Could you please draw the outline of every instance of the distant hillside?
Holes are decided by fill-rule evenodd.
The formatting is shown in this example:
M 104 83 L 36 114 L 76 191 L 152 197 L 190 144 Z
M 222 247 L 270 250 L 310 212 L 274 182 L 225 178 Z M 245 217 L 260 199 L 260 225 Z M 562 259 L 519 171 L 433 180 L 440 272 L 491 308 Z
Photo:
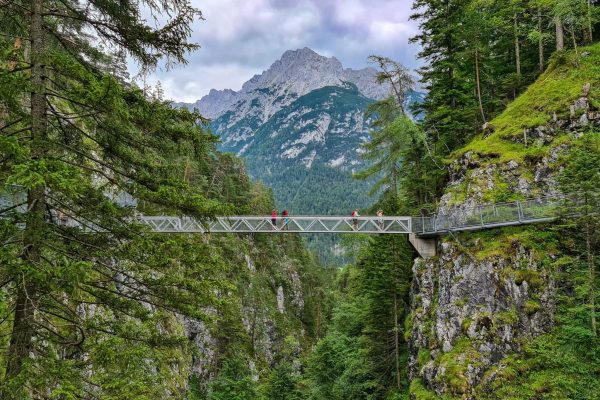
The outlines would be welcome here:
M 369 183 L 354 181 L 351 176 L 353 171 L 361 168 L 360 145 L 368 138 L 371 129 L 370 122 L 364 119 L 364 110 L 372 101 L 386 97 L 390 88 L 375 81 L 376 70 L 372 68 L 357 70 L 345 69 L 337 59 L 324 57 L 307 48 L 287 52 L 267 70 L 247 81 L 239 92 L 228 90 L 214 90 L 194 104 L 179 104 L 191 108 L 197 107 L 202 114 L 212 119 L 212 129 L 222 139 L 221 150 L 235 153 L 246 158 L 251 176 L 264 182 L 273 188 L 278 207 L 287 208 L 293 213 L 344 213 L 355 207 L 364 207 L 371 203 L 368 197 Z M 421 100 L 422 94 L 413 91 L 407 97 L 408 104 Z
M 295 51 L 288 51 L 267 70 L 246 82 L 240 91 L 214 90 L 194 104 L 179 104 L 189 108 L 198 108 L 202 114 L 212 119 L 211 128 L 222 139 L 220 150 L 234 153 L 245 158 L 251 176 L 272 187 L 278 209 L 287 209 L 293 214 L 346 214 L 356 207 L 365 208 L 373 202 L 368 195 L 372 182 L 357 181 L 352 178 L 352 172 L 363 168 L 360 145 L 368 139 L 372 129 L 370 120 L 365 120 L 364 111 L 369 104 L 390 94 L 390 86 L 378 84 L 375 79 L 377 71 L 372 68 L 357 70 L 345 69 L 337 59 L 324 57 L 305 47 Z M 413 103 L 421 101 L 423 94 L 411 91 L 406 98 L 406 110 Z

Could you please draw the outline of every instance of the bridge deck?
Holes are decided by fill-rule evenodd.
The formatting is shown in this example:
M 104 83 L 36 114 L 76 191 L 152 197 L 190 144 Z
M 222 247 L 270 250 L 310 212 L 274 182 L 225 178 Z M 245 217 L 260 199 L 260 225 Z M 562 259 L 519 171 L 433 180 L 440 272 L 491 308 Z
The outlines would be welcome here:
M 412 232 L 412 218 L 403 216 L 383 217 L 359 217 L 355 219 L 351 217 L 341 216 L 300 216 L 278 217 L 274 224 L 270 216 L 241 216 L 219 217 L 214 220 L 203 224 L 191 218 L 183 217 L 158 216 L 154 217 L 144 216 L 139 218 L 140 222 L 150 227 L 152 231 L 163 233 L 202 233 L 206 232 L 217 233 L 285 233 L 289 232 L 300 233 L 372 233 L 405 234 Z
M 359 217 L 355 219 L 350 216 L 301 216 L 277 217 L 274 224 L 270 216 L 240 216 L 220 217 L 204 224 L 188 217 L 154 216 L 141 216 L 138 220 L 156 232 L 169 233 L 201 233 L 205 232 L 226 233 L 284 233 L 288 232 L 305 233 L 357 233 L 414 234 L 424 237 L 431 237 L 443 235 L 452 232 L 468 231 L 527 224 L 548 222 L 553 220 L 558 216 L 557 208 L 563 199 L 556 197 L 551 197 L 504 203 L 490 204 L 461 209 L 455 209 L 448 215 L 440 214 L 430 217 L 391 216 L 377 217 Z

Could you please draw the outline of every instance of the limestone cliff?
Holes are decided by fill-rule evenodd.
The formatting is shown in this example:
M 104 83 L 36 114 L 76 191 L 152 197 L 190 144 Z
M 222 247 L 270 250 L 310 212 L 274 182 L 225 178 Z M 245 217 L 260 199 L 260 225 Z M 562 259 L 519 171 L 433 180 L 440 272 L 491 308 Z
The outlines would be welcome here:
M 200 321 L 187 319 L 184 323 L 192 348 L 191 383 L 193 391 L 204 393 L 212 380 L 217 376 L 225 361 L 238 358 L 250 368 L 254 382 L 268 376 L 269 368 L 275 365 L 283 358 L 295 358 L 314 341 L 313 323 L 314 319 L 315 299 L 309 288 L 316 269 L 320 268 L 302 247 L 298 237 L 273 237 L 259 236 L 254 238 L 227 237 L 215 238 L 215 246 L 223 250 L 231 276 L 232 288 L 220 295 L 222 302 L 219 307 L 206 310 L 213 322 L 208 324 Z
M 506 360 L 514 354 L 520 354 L 530 340 L 555 329 L 558 287 L 556 279 L 556 262 L 561 256 L 556 235 L 549 226 L 515 227 L 445 236 L 438 242 L 438 256 L 426 260 L 418 259 L 414 262 L 411 310 L 407 338 L 409 342 L 409 372 L 412 399 L 448 398 L 480 399 L 506 367 Z M 559 190 L 557 179 L 563 165 L 568 162 L 569 151 L 582 136 L 597 130 L 599 123 L 598 106 L 600 82 L 597 65 L 600 47 L 596 46 L 586 51 L 581 63 L 555 62 L 548 71 L 503 113 L 484 127 L 484 134 L 453 155 L 454 159 L 449 166 L 449 184 L 439 208 L 440 214 L 467 218 L 476 205 L 557 194 Z

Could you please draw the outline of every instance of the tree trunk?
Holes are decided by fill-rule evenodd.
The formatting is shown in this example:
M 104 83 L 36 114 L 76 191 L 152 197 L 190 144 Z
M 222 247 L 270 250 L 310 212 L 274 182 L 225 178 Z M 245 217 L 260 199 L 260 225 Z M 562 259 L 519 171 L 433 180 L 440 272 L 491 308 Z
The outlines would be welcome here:
M 587 30 L 588 30 L 587 35 L 587 39 L 590 44 L 593 40 L 593 36 L 592 17 L 592 9 L 593 5 L 592 4 L 592 0 L 588 0 L 587 5 L 587 23 L 588 25 Z
M 449 92 L 454 93 L 453 87 L 454 85 L 454 52 L 452 32 L 449 28 L 445 34 L 444 41 L 446 46 L 446 50 L 448 54 L 448 78 Z M 444 5 L 445 7 L 445 19 L 447 26 L 453 26 L 449 18 L 451 5 L 449 1 L 445 1 Z M 456 96 L 453 94 L 450 103 L 451 107 L 456 107 Z
M 398 199 L 398 166 L 397 166 L 395 161 L 391 161 L 393 162 L 392 167 L 392 192 L 394 195 L 394 199 Z
M 520 50 L 520 46 L 518 34 L 518 23 L 517 14 L 515 13 L 513 19 L 514 17 L 514 37 L 515 53 L 516 69 L 516 73 L 521 76 L 521 67 Z
M 396 372 L 397 388 L 401 391 L 401 381 L 400 366 L 400 362 L 399 358 L 400 356 L 400 352 L 399 345 L 400 347 L 399 338 L 398 317 L 397 300 L 397 296 L 394 292 L 394 329 L 393 327 L 394 335 L 394 341 L 395 347 L 394 351 L 395 357 L 395 364 Z
M 564 33 L 563 26 L 562 22 L 559 17 L 555 17 L 554 20 L 555 20 L 556 42 L 556 51 L 560 51 L 564 49 Z
M 596 308 L 595 301 L 596 303 L 595 286 L 595 266 L 594 253 L 592 247 L 591 241 L 590 222 L 586 222 L 586 249 L 588 266 L 589 280 L 590 289 L 589 292 L 589 302 L 591 317 L 591 326 L 594 336 L 598 337 L 597 329 L 596 312 Z
M 394 82 L 392 78 L 390 78 L 390 83 L 396 96 L 398 104 L 399 110 L 400 108 L 401 115 L 405 116 L 406 114 L 404 108 L 404 95 Z M 389 72 L 385 71 L 385 68 L 384 70 L 389 76 Z
M 572 40 L 576 57 L 577 62 L 576 63 L 577 67 L 579 64 L 579 60 L 578 62 L 579 57 L 575 33 L 574 28 L 571 32 Z
M 482 101 L 481 91 L 480 78 L 479 57 L 478 49 L 476 47 L 475 52 L 475 56 L 476 78 L 476 84 L 479 107 L 482 118 L 483 123 L 486 124 L 486 120 L 483 108 Z
M 30 37 L 31 43 L 31 81 L 32 87 L 31 100 L 31 157 L 34 162 L 40 160 L 44 154 L 44 145 L 47 127 L 45 83 L 45 48 L 42 15 L 44 0 L 31 0 L 31 9 Z M 15 278 L 16 284 L 16 306 L 9 347 L 7 353 L 7 361 L 5 379 L 10 380 L 20 374 L 24 362 L 30 355 L 33 349 L 34 323 L 37 286 L 34 280 L 30 278 L 31 274 L 24 272 Z M 40 263 L 41 255 L 40 240 L 44 230 L 45 196 L 45 188 L 42 184 L 29 190 L 27 198 L 28 208 L 25 216 L 26 224 L 23 234 L 21 257 L 25 263 L 34 268 Z
M 316 317 L 315 328 L 315 338 L 319 339 L 320 337 L 321 314 L 321 300 L 320 297 L 317 303 Z
M 543 34 L 542 27 L 542 17 L 541 10 L 539 7 L 537 16 L 538 20 L 538 31 L 539 37 L 538 42 L 539 64 L 539 71 L 542 72 L 544 71 L 544 63 L 545 65 L 544 54 Z

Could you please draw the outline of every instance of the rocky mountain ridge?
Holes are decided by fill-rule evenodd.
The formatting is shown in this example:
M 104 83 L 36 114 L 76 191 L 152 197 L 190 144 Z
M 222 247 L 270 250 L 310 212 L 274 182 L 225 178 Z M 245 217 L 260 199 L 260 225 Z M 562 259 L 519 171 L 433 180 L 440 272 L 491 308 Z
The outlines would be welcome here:
M 327 86 L 339 86 L 347 82 L 354 84 L 365 97 L 373 99 L 381 99 L 388 95 L 390 88 L 386 85 L 377 85 L 374 78 L 377 71 L 373 68 L 366 68 L 358 70 L 343 67 L 340 61 L 334 57 L 325 57 L 306 47 L 298 50 L 288 50 L 266 70 L 247 81 L 238 92 L 230 89 L 218 90 L 212 89 L 209 94 L 192 104 L 179 103 L 190 108 L 196 107 L 206 117 L 212 119 L 218 118 L 235 106 L 243 108 L 261 95 L 263 89 L 268 89 L 275 98 L 263 103 L 266 107 L 263 117 L 265 121 L 276 112 L 291 103 L 295 98 L 300 97 L 314 90 Z M 277 88 L 273 93 L 272 88 Z
M 222 139 L 221 150 L 235 153 L 239 156 L 249 157 L 258 152 L 275 136 L 285 137 L 285 141 L 274 148 L 269 148 L 272 157 L 288 159 L 290 166 L 300 166 L 310 170 L 314 159 L 334 168 L 349 168 L 361 164 L 359 145 L 368 138 L 371 129 L 370 121 L 365 121 L 363 115 L 367 105 L 390 94 L 390 85 L 376 83 L 377 70 L 371 67 L 358 70 L 343 67 L 340 61 L 333 57 L 325 57 L 308 48 L 286 52 L 264 72 L 251 78 L 239 91 L 225 90 L 213 90 L 194 104 L 179 104 L 189 108 L 198 108 L 201 113 L 212 120 L 211 128 Z M 419 100 L 421 95 L 416 92 L 409 92 L 405 106 Z M 258 170 L 249 169 L 254 178 L 263 179 L 261 172 L 267 165 L 260 165 Z M 340 152 L 332 153 L 328 145 L 333 143 Z M 313 149 L 308 149 L 308 143 L 321 144 Z

